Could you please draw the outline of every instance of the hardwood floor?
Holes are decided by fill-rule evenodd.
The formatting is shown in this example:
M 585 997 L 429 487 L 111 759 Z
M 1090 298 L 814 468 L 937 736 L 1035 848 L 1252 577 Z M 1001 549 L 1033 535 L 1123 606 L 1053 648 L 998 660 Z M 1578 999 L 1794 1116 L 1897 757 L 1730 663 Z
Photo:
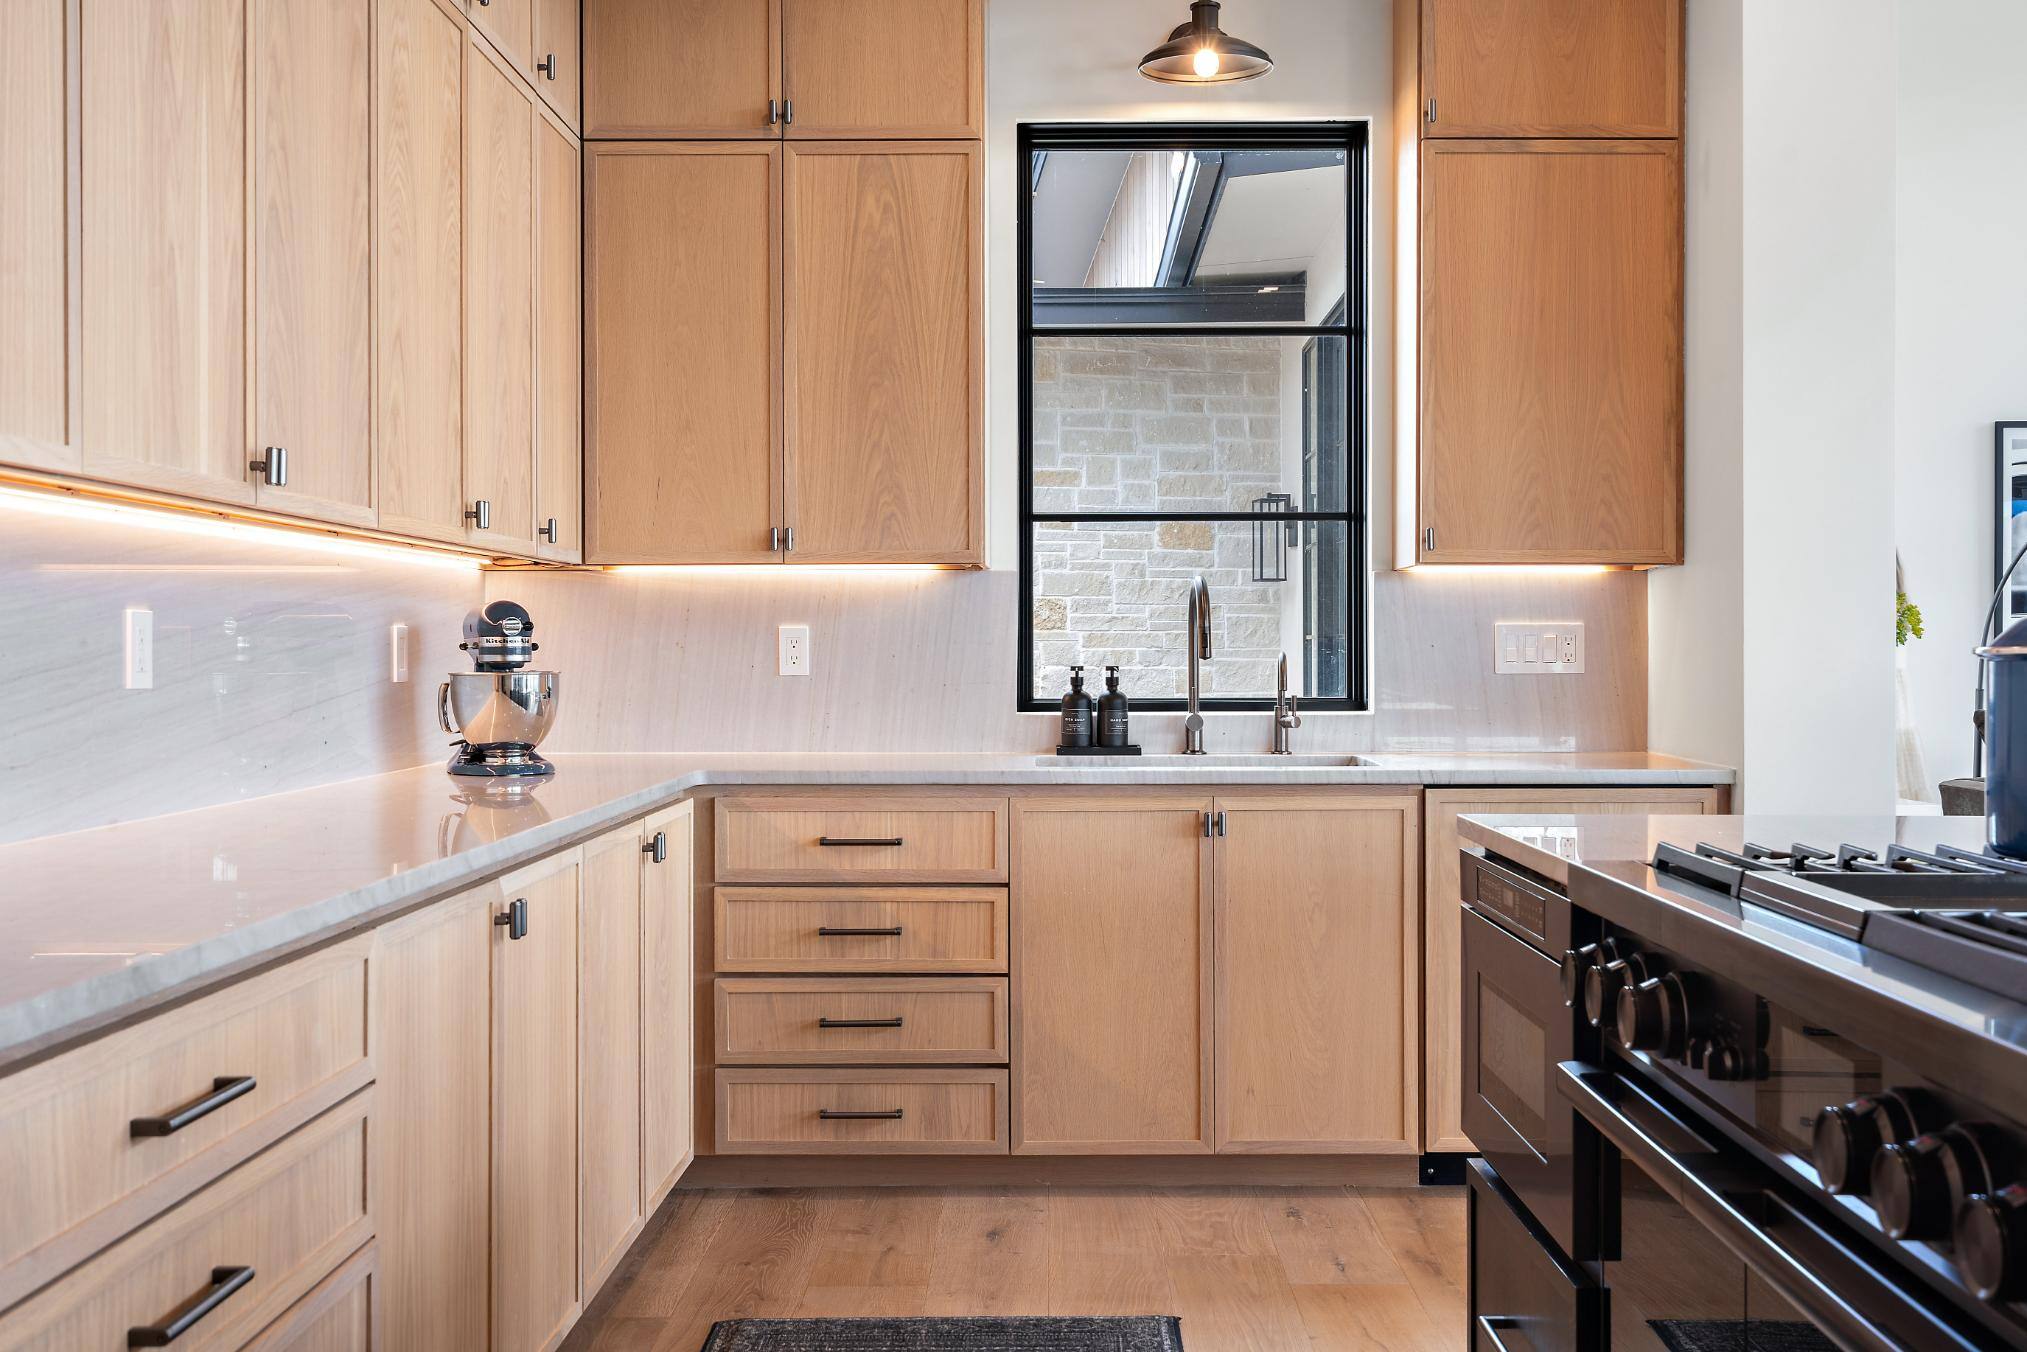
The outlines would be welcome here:
M 697 1352 L 714 1320 L 738 1317 L 1072 1314 L 1176 1314 L 1189 1352 L 1452 1352 L 1467 1345 L 1465 1200 L 1462 1188 L 1021 1188 L 678 1191 L 669 1200 L 565 1346 L 567 1352 Z

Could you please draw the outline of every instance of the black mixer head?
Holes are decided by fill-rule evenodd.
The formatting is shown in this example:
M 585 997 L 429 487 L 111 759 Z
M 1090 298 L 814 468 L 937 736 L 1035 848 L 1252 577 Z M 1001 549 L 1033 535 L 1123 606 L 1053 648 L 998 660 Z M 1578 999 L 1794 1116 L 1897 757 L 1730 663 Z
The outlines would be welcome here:
M 464 642 L 459 646 L 470 655 L 478 672 L 501 672 L 518 670 L 528 665 L 539 646 L 533 640 L 534 627 L 528 611 L 516 602 L 496 600 L 468 613 L 463 624 Z

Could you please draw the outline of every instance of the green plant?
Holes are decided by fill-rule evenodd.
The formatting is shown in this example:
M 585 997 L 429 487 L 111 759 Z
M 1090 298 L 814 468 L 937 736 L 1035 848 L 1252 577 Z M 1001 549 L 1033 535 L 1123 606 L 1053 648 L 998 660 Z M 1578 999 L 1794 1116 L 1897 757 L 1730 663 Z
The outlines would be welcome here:
M 1904 646 L 1911 637 L 1920 638 L 1924 636 L 1922 613 L 1919 607 L 1912 602 L 1903 590 L 1896 593 L 1896 646 Z

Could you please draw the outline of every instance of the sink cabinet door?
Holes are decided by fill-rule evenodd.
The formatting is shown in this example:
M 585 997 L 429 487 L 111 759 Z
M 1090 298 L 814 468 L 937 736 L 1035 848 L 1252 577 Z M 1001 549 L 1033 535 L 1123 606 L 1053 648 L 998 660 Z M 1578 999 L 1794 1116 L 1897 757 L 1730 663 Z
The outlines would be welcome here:
M 1417 913 L 1420 806 L 1417 794 L 1393 791 L 1217 797 L 1214 1003 L 1216 1147 L 1220 1152 L 1407 1153 L 1419 1151 L 1418 986 L 1419 946 L 1412 919 Z
M 1209 796 L 1159 794 L 1017 798 L 1012 823 L 1013 1151 L 1018 1154 L 1190 1154 L 1210 1151 L 1211 839 L 1207 830 Z

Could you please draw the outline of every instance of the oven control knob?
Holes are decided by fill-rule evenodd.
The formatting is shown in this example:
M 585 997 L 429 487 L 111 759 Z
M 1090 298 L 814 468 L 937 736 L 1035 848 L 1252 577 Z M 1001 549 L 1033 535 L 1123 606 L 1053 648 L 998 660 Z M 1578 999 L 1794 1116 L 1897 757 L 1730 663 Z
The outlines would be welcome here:
M 1619 991 L 1626 986 L 1646 980 L 1647 974 L 1645 961 L 1639 954 L 1635 954 L 1589 967 L 1584 975 L 1584 1002 L 1586 1019 L 1592 1027 L 1601 1027 L 1615 1016 Z
M 1955 1256 L 1960 1276 L 1979 1298 L 1992 1303 L 2027 1299 L 2027 1187 L 2016 1183 L 1989 1194 L 1971 1195 L 1959 1210 L 1955 1222 Z
M 1676 1058 L 1685 1057 L 1692 1040 L 1700 1035 L 1696 1003 L 1689 983 L 1681 974 L 1673 972 L 1619 989 L 1615 1020 L 1620 1041 L 1628 1048 Z
M 1715 1081 L 1736 1081 L 1752 1078 L 1749 1057 L 1736 1046 L 1721 1043 L 1707 1053 L 1705 1068 L 1709 1078 Z
M 1589 970 L 1597 965 L 1601 956 L 1600 945 L 1593 943 L 1565 951 L 1561 960 L 1561 989 L 1565 1006 L 1573 1008 L 1583 996 Z
M 1886 1142 L 1910 1139 L 1939 1124 L 1942 1115 L 1930 1096 L 1916 1087 L 1864 1096 L 1840 1106 L 1827 1107 L 1818 1113 L 1813 1129 L 1812 1161 L 1823 1186 L 1832 1193 L 1854 1195 L 1867 1191 L 1873 1160 Z
M 1938 1133 L 1926 1133 L 1905 1142 L 1884 1146 L 1874 1158 L 1870 1173 L 1870 1198 L 1883 1228 L 1892 1238 L 1907 1240 L 1939 1240 L 1948 1238 L 1956 1212 L 1966 1197 L 1989 1189 L 1982 1153 L 1973 1134 L 1957 1126 Z

